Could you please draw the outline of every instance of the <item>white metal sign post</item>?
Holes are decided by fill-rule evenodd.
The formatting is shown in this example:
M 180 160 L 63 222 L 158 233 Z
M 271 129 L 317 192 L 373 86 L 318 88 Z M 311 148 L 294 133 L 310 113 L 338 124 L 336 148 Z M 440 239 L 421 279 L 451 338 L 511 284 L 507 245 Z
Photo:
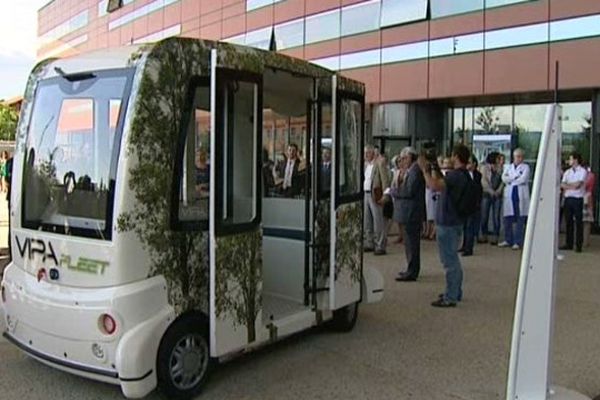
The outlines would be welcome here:
M 569 390 L 550 386 L 551 374 L 551 359 L 555 281 L 557 258 L 559 219 L 559 200 L 561 149 L 561 107 L 557 105 L 550 105 L 547 110 L 545 126 L 541 139 L 534 180 L 524 247 L 521 264 L 514 320 L 506 400 L 590 400 L 585 396 Z

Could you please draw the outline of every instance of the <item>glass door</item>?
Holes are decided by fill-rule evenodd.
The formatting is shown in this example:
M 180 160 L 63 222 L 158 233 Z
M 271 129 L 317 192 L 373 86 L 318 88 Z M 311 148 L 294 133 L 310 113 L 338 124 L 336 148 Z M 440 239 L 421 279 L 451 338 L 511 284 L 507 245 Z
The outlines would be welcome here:
M 216 54 L 213 50 L 212 64 L 211 107 L 215 110 L 211 123 L 216 138 L 211 144 L 211 161 L 216 165 L 211 169 L 210 194 L 211 209 L 210 222 L 210 302 L 211 356 L 219 356 L 229 352 L 241 349 L 256 341 L 261 326 L 262 260 L 262 232 L 260 228 L 261 214 L 261 196 L 260 155 L 262 132 L 262 76 L 216 68 Z

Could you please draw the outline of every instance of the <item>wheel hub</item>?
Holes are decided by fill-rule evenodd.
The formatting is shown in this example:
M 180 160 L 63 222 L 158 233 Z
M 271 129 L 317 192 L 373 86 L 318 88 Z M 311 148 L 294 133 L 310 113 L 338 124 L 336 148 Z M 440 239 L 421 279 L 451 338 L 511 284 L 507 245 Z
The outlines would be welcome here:
M 173 384 L 180 390 L 187 390 L 191 389 L 199 383 L 206 371 L 208 363 L 208 347 L 205 340 L 199 335 L 195 334 L 188 334 L 179 341 L 173 349 L 170 360 L 170 373 Z

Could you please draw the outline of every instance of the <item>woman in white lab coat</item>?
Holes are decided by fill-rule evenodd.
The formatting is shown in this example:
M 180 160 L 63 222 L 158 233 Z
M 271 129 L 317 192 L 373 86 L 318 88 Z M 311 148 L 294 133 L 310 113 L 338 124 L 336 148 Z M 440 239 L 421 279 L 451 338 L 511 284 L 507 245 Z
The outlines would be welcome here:
M 505 169 L 502 178 L 505 185 L 503 200 L 503 206 L 505 241 L 499 244 L 500 247 L 512 247 L 513 250 L 518 250 L 523 247 L 524 233 L 524 229 L 528 213 L 530 199 L 529 180 L 531 175 L 529 166 L 523 162 L 524 158 L 524 153 L 522 149 L 518 148 L 513 153 L 513 163 Z M 514 229 L 516 223 L 516 230 Z

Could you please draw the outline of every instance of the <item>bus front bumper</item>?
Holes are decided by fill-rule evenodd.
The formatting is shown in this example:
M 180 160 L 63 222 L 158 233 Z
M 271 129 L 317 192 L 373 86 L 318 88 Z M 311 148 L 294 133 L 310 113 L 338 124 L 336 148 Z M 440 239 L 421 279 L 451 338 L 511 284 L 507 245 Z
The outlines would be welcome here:
M 168 304 L 164 290 L 164 280 L 152 278 L 142 282 L 106 289 L 81 289 L 51 286 L 37 280 L 12 264 L 5 272 L 3 281 L 5 321 L 7 328 L 3 335 L 7 340 L 35 359 L 54 368 L 80 376 L 107 383 L 120 385 L 124 395 L 130 398 L 140 398 L 151 392 L 157 386 L 156 361 L 158 349 L 163 334 L 174 317 L 173 309 Z M 98 326 L 98 316 L 107 312 L 114 316 L 118 323 L 117 332 L 112 336 L 101 333 Z

